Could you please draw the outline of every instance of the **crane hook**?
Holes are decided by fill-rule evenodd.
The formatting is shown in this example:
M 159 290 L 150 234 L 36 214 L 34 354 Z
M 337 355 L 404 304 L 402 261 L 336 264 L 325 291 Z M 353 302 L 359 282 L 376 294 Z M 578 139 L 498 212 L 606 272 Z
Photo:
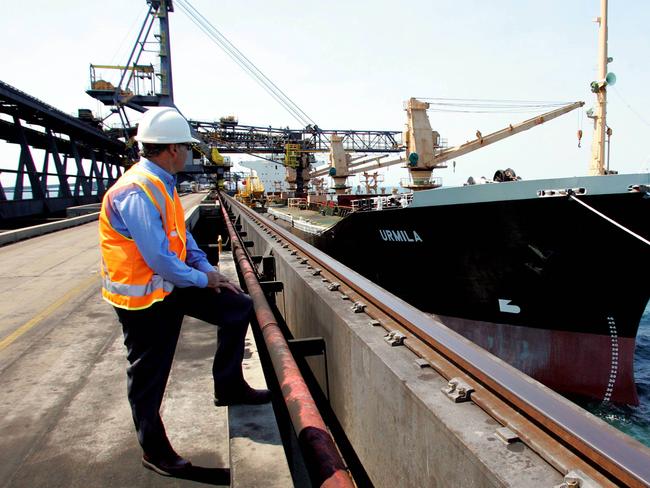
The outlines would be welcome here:
M 578 141 L 578 148 L 582 147 L 581 146 L 581 140 L 583 135 L 583 131 L 581 129 L 577 131 Z

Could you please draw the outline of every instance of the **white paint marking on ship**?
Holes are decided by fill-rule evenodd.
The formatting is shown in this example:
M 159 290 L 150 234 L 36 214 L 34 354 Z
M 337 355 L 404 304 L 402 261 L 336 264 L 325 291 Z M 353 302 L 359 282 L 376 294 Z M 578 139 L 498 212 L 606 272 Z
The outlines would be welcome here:
M 607 317 L 610 335 L 611 349 L 611 355 L 609 379 L 603 401 L 606 402 L 610 401 L 618 373 L 618 354 L 619 356 L 618 337 L 617 330 L 615 321 L 613 317 Z
M 521 310 L 519 306 L 515 305 L 511 305 L 511 300 L 503 299 L 499 299 L 499 308 L 500 312 L 517 314 L 521 312 Z
M 399 242 L 423 242 L 423 240 L 416 231 L 412 230 L 411 231 L 399 230 L 389 230 L 379 229 L 380 236 L 384 241 Z

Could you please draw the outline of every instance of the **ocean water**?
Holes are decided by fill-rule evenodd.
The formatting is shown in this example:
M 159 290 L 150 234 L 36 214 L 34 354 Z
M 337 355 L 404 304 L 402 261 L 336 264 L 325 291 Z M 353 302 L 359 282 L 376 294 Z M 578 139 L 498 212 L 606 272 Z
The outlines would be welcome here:
M 650 448 L 650 302 L 642 316 L 636 342 L 635 361 L 635 377 L 640 403 L 637 407 L 621 406 L 596 402 L 583 405 L 589 411 L 620 430 L 635 438 Z

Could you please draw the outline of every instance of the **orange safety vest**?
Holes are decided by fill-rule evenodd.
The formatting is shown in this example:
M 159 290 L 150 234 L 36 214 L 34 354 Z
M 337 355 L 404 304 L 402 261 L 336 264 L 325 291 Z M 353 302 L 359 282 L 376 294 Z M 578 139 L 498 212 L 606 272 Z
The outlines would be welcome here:
M 110 208 L 108 201 L 112 195 L 127 186 L 136 185 L 142 189 L 159 211 L 169 243 L 169 250 L 175 254 L 184 262 L 186 258 L 186 232 L 183 207 L 175 189 L 173 199 L 169 195 L 164 184 L 157 176 L 139 168 L 137 163 L 123 175 L 105 194 L 99 218 L 99 229 L 101 256 L 102 295 L 105 300 L 117 307 L 130 310 L 138 310 L 147 308 L 156 302 L 163 300 L 174 288 L 173 283 L 165 280 L 147 265 L 133 240 L 117 232 L 111 225 L 108 214 Z

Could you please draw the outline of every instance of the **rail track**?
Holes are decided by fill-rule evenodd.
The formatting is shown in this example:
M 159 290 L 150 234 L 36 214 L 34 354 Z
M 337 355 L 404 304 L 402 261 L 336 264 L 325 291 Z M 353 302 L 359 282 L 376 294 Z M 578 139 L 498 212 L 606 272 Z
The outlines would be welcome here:
M 447 328 L 428 315 L 414 308 L 294 235 L 290 231 L 229 197 L 224 197 L 224 201 L 263 233 L 300 259 L 331 284 L 330 288 L 345 294 L 360 307 L 374 321 L 386 329 L 449 382 L 449 394 L 468 398 L 506 428 L 505 435 L 511 439 L 519 439 L 565 476 L 566 486 L 650 486 L 650 449 L 624 434 L 523 374 Z

